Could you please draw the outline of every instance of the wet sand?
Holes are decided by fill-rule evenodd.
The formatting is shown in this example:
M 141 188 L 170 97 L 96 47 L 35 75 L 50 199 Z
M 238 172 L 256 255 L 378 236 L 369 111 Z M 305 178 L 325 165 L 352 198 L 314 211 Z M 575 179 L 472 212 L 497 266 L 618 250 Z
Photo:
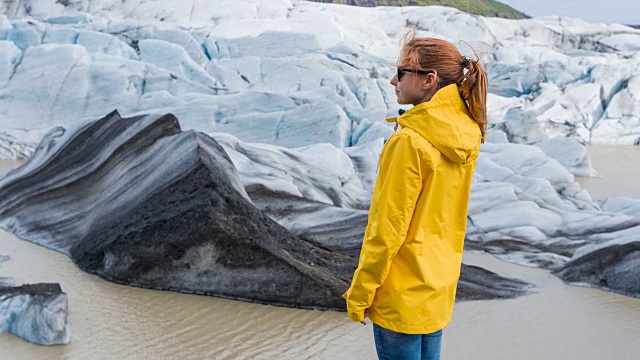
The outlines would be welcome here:
M 201 296 L 133 288 L 109 283 L 79 270 L 66 256 L 18 239 L 12 235 L 0 230 L 0 254 L 12 257 L 0 265 L 0 275 L 14 278 L 17 284 L 39 282 L 59 282 L 69 297 L 72 342 L 66 346 L 44 347 L 27 343 L 8 334 L 0 334 L 0 359 L 332 359 L 374 359 L 375 355 L 370 325 L 362 326 L 347 319 L 345 313 L 288 309 Z M 545 270 L 528 268 L 503 262 L 487 254 L 465 253 L 464 262 L 485 267 L 504 276 L 520 278 L 536 285 L 535 293 L 513 300 L 461 302 L 456 305 L 453 321 L 444 331 L 443 346 L 443 359 L 551 359 L 565 360 L 640 359 L 640 346 L 636 343 L 640 335 L 640 300 L 598 290 L 567 285 Z M 631 182 L 635 174 L 640 176 L 640 166 L 626 167 L 618 160 L 622 155 L 640 163 L 640 154 L 634 147 L 626 150 L 614 149 L 614 160 L 603 156 L 603 162 L 620 165 L 610 172 L 599 165 L 598 148 L 590 148 L 596 169 L 604 176 L 601 181 L 589 181 L 582 183 L 590 192 L 601 191 L 605 197 L 619 190 L 622 185 L 612 185 L 610 177 L 623 177 Z M 0 174 L 17 163 L 0 162 Z M 634 182 L 627 185 L 635 189 Z

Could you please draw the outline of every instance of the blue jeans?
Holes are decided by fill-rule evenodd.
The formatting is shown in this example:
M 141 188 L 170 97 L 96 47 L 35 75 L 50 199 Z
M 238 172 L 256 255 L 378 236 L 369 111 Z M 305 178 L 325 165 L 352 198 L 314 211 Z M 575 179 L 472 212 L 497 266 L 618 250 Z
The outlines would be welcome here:
M 379 360 L 439 360 L 441 349 L 442 330 L 429 334 L 405 334 L 386 329 L 375 324 L 373 324 L 374 339 Z

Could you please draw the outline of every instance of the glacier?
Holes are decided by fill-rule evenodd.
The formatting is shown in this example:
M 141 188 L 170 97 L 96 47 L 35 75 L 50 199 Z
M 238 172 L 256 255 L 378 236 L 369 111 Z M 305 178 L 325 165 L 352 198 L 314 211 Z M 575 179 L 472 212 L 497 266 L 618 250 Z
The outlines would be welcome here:
M 490 130 L 478 162 L 470 206 L 467 247 L 488 251 L 508 261 L 560 271 L 585 257 L 581 251 L 618 251 L 616 239 L 624 238 L 624 245 L 640 241 L 636 204 L 628 200 L 597 203 L 574 180 L 574 176 L 596 176 L 586 153 L 585 143 L 640 144 L 640 30 L 617 24 L 591 24 L 581 20 L 554 16 L 521 20 L 486 18 L 443 7 L 361 8 L 291 0 L 240 0 L 235 2 L 194 0 L 187 6 L 176 0 L 147 1 L 143 0 L 3 1 L 0 18 L 0 159 L 27 158 L 35 151 L 37 142 L 54 127 L 73 129 L 89 119 L 100 118 L 116 109 L 124 116 L 174 113 L 184 129 L 208 133 L 227 151 L 247 191 L 265 188 L 286 196 L 328 205 L 332 208 L 288 218 L 269 214 L 288 229 L 326 241 L 340 217 L 354 219 L 366 212 L 382 143 L 394 131 L 383 120 L 398 113 L 392 86 L 388 84 L 406 26 L 413 26 L 419 36 L 436 36 L 450 41 L 471 57 L 475 48 L 489 72 L 490 82 L 488 107 Z M 626 271 L 635 260 L 625 258 L 612 272 Z M 636 297 L 637 289 L 618 283 L 622 292 Z M 589 279 L 573 281 L 615 290 Z
M 510 109 L 531 118 L 530 137 L 508 134 L 512 142 L 534 144 L 549 138 L 568 137 L 583 143 L 639 143 L 640 30 L 618 24 L 590 24 L 578 19 L 553 17 L 519 20 L 485 18 L 442 7 L 395 7 L 361 8 L 300 1 L 238 1 L 232 6 L 222 1 L 193 1 L 189 7 L 170 0 L 151 3 L 141 0 L 69 1 L 44 0 L 28 2 L 9 1 L 0 5 L 0 58 L 0 131 L 18 140 L 13 147 L 35 144 L 48 128 L 87 118 L 97 118 L 115 109 L 126 116 L 138 113 L 175 113 L 186 128 L 207 132 L 227 132 L 245 141 L 295 147 L 324 142 L 345 148 L 390 135 L 383 119 L 398 110 L 389 82 L 405 25 L 414 25 L 419 36 L 438 36 L 457 44 L 464 54 L 473 55 L 462 39 L 478 51 L 490 75 L 489 123 L 500 129 L 519 127 L 518 116 L 507 116 Z M 16 151 L 0 154 L 5 158 L 22 156 Z

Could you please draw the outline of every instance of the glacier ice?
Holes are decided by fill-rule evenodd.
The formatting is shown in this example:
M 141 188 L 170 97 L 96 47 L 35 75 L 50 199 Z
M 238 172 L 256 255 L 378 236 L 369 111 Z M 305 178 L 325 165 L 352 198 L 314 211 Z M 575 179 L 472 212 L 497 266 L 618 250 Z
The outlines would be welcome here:
M 68 302 L 67 295 L 63 292 L 58 284 L 34 284 L 15 287 L 0 287 L 0 332 L 7 332 L 33 343 L 43 345 L 60 345 L 67 344 L 70 340 L 71 334 L 68 322 Z
M 122 3 L 111 0 L 96 2 L 76 1 L 63 4 L 48 0 L 29 5 L 13 2 L 0 5 L 5 14 L 0 29 L 0 44 L 7 60 L 0 62 L 0 105 L 0 132 L 6 132 L 21 141 L 34 143 L 51 127 L 90 117 L 96 118 L 117 108 L 122 114 L 176 112 L 186 127 L 207 132 L 228 132 L 242 140 L 297 147 L 325 141 L 341 148 L 362 144 L 386 134 L 384 116 L 392 116 L 398 108 L 389 81 L 405 23 L 416 25 L 419 35 L 443 37 L 457 44 L 467 55 L 471 50 L 457 40 L 465 40 L 480 52 L 490 76 L 489 122 L 496 124 L 518 121 L 506 115 L 511 108 L 528 113 L 539 130 L 537 137 L 517 136 L 510 141 L 529 143 L 556 137 L 577 137 L 588 143 L 637 143 L 639 135 L 636 82 L 640 72 L 640 57 L 635 49 L 640 45 L 640 30 L 614 24 L 590 24 L 580 20 L 557 17 L 517 20 L 478 17 L 444 7 L 382 8 L 337 7 L 330 4 L 289 1 L 242 0 L 234 3 L 194 1 L 191 6 L 180 6 L 178 1 L 165 0 L 161 6 L 138 0 Z M 255 96 L 254 92 L 289 98 L 296 104 L 283 113 L 275 113 L 266 97 L 255 97 L 266 102 L 262 110 L 248 111 L 233 105 L 238 98 Z M 36 82 L 51 91 L 49 95 L 30 85 Z M 220 100 L 223 95 L 239 95 L 235 98 Z M 282 128 L 292 128 L 288 135 Z
M 88 119 L 101 117 L 115 109 L 126 116 L 150 113 L 173 113 L 185 127 L 217 136 L 234 159 L 245 186 L 266 186 L 290 195 L 358 211 L 366 207 L 381 145 L 393 130 L 383 119 L 398 112 L 390 80 L 406 24 L 415 25 L 419 36 L 437 36 L 455 43 L 466 56 L 473 53 L 460 39 L 477 50 L 490 74 L 489 109 L 490 132 L 478 162 L 469 215 L 469 246 L 482 248 L 515 262 L 557 269 L 571 263 L 575 252 L 584 246 L 603 246 L 617 237 L 636 237 L 638 222 L 634 205 L 596 204 L 572 177 L 596 174 L 585 154 L 584 143 L 640 144 L 640 30 L 616 24 L 591 24 L 578 19 L 557 17 L 511 20 L 474 16 L 445 7 L 359 8 L 291 0 L 239 0 L 234 2 L 195 0 L 188 7 L 178 1 L 108 0 L 63 2 L 46 0 L 35 2 L 2 2 L 0 20 L 0 158 L 29 157 L 39 139 L 56 126 L 72 128 Z M 337 162 L 333 169 L 323 162 Z M 309 166 L 319 158 L 318 167 Z

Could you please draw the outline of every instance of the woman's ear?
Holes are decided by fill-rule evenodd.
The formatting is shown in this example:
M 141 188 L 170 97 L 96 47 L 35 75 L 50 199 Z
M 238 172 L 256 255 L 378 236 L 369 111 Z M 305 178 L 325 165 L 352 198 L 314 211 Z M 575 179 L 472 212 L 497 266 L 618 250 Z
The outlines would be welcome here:
M 435 71 L 428 74 L 424 77 L 423 85 L 423 89 L 426 90 L 430 90 L 438 87 L 437 78 L 437 72 L 435 72 Z

